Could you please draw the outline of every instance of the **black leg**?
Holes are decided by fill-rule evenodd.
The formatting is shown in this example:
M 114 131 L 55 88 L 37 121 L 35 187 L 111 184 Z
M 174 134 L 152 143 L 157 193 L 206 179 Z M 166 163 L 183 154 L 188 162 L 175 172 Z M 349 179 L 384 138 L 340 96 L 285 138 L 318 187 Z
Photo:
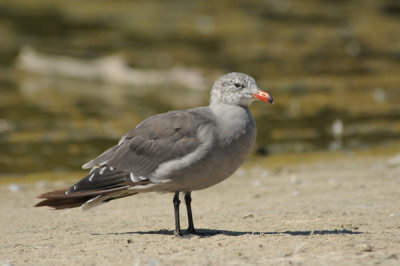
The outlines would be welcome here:
M 182 236 L 182 234 L 180 228 L 180 223 L 179 210 L 179 206 L 181 201 L 179 199 L 179 192 L 176 192 L 174 197 L 173 200 L 174 207 L 175 219 L 175 233 L 174 231 L 175 236 Z
M 185 195 L 185 202 L 187 210 L 188 220 L 188 230 L 187 230 L 189 234 L 196 234 L 196 233 L 193 222 L 191 206 L 191 192 L 186 192 Z

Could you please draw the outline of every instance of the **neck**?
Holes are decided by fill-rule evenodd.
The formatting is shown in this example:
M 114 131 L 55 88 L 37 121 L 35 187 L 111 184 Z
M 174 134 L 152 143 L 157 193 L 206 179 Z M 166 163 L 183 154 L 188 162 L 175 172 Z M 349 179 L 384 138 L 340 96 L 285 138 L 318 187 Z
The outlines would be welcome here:
M 210 108 L 215 115 L 218 129 L 220 133 L 220 137 L 225 139 L 226 142 L 229 142 L 239 137 L 246 132 L 249 123 L 254 123 L 254 120 L 252 116 L 248 107 L 246 106 L 234 105 L 222 103 L 218 103 L 218 105 L 215 101 L 210 103 Z

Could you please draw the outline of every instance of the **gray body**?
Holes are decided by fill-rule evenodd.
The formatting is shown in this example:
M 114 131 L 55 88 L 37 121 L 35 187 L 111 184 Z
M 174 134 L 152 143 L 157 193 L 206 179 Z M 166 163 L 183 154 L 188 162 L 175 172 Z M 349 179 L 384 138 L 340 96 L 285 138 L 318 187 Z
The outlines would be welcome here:
M 83 166 L 87 168 L 94 168 L 96 173 L 104 167 L 114 166 L 110 174 L 118 169 L 129 173 L 129 181 L 135 180 L 149 180 L 150 184 L 129 186 L 126 191 L 118 191 L 106 198 L 132 194 L 139 192 L 184 192 L 204 189 L 214 185 L 224 180 L 233 174 L 245 160 L 253 147 L 256 137 L 256 124 L 247 106 L 232 106 L 210 105 L 212 106 L 179 111 L 174 111 L 152 117 L 145 121 L 125 135 L 119 145 L 110 149 L 109 152 Z M 96 175 L 89 182 L 90 173 L 87 178 L 82 180 L 82 185 L 96 184 Z M 137 152 L 142 146 L 147 147 L 147 153 Z M 159 123 L 164 123 L 161 132 L 157 132 Z M 129 162 L 134 158 L 138 165 Z M 151 139 L 142 136 L 154 135 Z M 177 144 L 176 138 L 182 142 Z M 74 189 L 79 190 L 79 184 Z M 106 176 L 106 170 L 102 175 Z M 158 163 L 152 164 L 155 160 Z M 156 152 L 151 149 L 161 151 Z
M 205 153 L 199 152 L 198 156 L 194 156 L 187 165 L 179 167 L 180 163 L 186 158 L 181 158 L 164 163 L 155 171 L 155 175 L 149 178 L 154 182 L 161 182 L 163 185 L 153 188 L 157 191 L 166 192 L 172 192 L 181 191 L 183 192 L 204 189 L 214 185 L 224 180 L 233 174 L 237 170 L 247 157 L 253 147 L 256 137 L 256 128 L 254 120 L 250 112 L 247 107 L 230 106 L 223 109 L 213 108 L 194 109 L 210 118 L 210 123 L 197 133 L 202 135 L 203 142 L 198 149 L 193 152 L 193 154 L 203 149 Z M 217 118 L 221 116 L 221 111 L 226 113 L 221 119 Z M 240 121 L 242 123 L 234 123 Z
M 211 92 L 210 106 L 159 114 L 148 118 L 125 134 L 117 145 L 113 146 L 95 159 L 83 165 L 83 169 L 91 169 L 90 173 L 83 179 L 66 191 L 57 191 L 46 193 L 39 197 L 47 198 L 36 206 L 50 206 L 58 209 L 81 206 L 83 210 L 111 200 L 143 192 L 189 192 L 204 189 L 214 185 L 224 180 L 233 174 L 245 160 L 254 145 L 256 137 L 256 125 L 249 109 L 251 102 L 257 99 L 272 103 L 272 97 L 258 89 L 256 82 L 250 76 L 240 73 L 230 73 L 223 76 L 216 81 Z

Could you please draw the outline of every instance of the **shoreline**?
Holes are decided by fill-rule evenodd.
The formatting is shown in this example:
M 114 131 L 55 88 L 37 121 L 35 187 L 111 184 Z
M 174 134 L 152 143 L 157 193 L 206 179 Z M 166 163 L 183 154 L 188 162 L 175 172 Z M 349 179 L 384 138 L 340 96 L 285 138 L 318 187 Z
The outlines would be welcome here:
M 400 207 L 398 194 L 400 165 L 400 155 L 389 156 L 351 155 L 336 159 L 323 158 L 315 161 L 290 164 L 285 167 L 266 167 L 251 161 L 228 180 L 208 189 L 194 192 L 192 205 L 195 227 L 205 235 L 182 238 L 173 237 L 174 223 L 172 201 L 173 194 L 142 194 L 111 202 L 86 212 L 75 209 L 58 211 L 33 207 L 39 194 L 52 189 L 58 189 L 72 184 L 72 179 L 49 182 L 20 182 L 21 190 L 12 192 L 7 185 L 0 185 L 0 200 L 2 204 L 2 218 L 0 222 L 0 263 L 7 265 L 164 265 L 186 264 L 199 265 L 211 264 L 217 265 L 316 264 L 335 265 L 339 264 L 368 265 L 383 263 L 387 265 L 397 265 L 400 257 Z M 187 220 L 181 205 L 182 228 L 186 228 Z

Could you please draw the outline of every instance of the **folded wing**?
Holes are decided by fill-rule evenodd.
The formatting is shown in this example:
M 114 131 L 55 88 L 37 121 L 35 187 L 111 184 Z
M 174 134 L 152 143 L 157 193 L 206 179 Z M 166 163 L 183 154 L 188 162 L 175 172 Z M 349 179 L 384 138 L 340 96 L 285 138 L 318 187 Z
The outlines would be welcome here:
M 137 193 L 132 191 L 128 192 L 128 188 L 136 186 L 148 186 L 152 184 L 152 176 L 162 163 L 178 159 L 194 152 L 203 143 L 198 136 L 198 131 L 214 122 L 212 113 L 207 108 L 199 108 L 191 110 L 174 111 L 150 117 L 124 135 L 117 145 L 113 146 L 98 157 L 84 165 L 84 169 L 92 168 L 88 175 L 69 189 L 70 190 L 52 192 L 41 195 L 40 198 L 47 198 L 36 206 L 51 206 L 57 208 L 76 207 L 85 202 L 107 201 Z M 51 198 L 59 198 L 60 205 L 51 204 Z M 114 196 L 106 195 L 110 193 Z

